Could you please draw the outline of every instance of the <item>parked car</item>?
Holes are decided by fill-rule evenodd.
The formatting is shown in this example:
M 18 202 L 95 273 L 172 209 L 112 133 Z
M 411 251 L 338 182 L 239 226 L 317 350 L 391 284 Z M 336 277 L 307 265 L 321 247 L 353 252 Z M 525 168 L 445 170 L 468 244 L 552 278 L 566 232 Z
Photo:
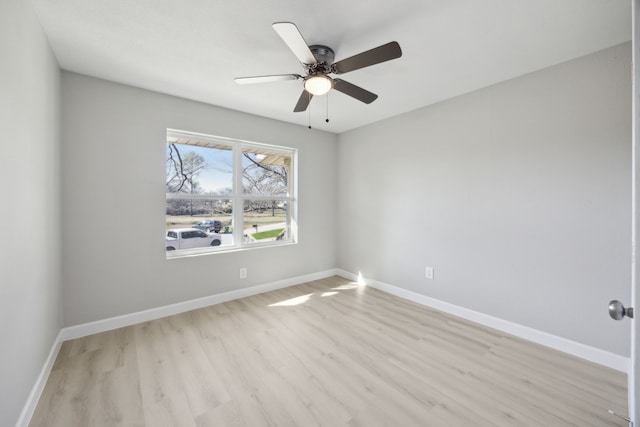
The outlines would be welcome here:
M 208 233 L 202 230 L 194 228 L 181 228 L 177 229 L 171 229 L 166 232 L 166 250 L 169 251 L 181 249 L 186 249 L 211 246 L 220 246 L 222 240 L 220 234 L 214 233 Z
M 195 228 L 209 232 L 212 232 L 219 233 L 222 227 L 222 225 L 221 221 L 217 220 L 205 220 L 193 226 Z

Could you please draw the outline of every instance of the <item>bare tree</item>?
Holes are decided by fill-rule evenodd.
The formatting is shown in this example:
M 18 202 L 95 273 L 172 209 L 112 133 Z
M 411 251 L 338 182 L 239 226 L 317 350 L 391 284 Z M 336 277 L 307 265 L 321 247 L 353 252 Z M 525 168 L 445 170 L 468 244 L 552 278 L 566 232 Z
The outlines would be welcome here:
M 178 193 L 199 194 L 203 191 L 197 179 L 201 171 L 207 167 L 207 162 L 203 156 L 192 151 L 181 154 L 180 149 L 176 144 L 169 144 L 167 151 L 166 178 L 166 191 L 169 193 Z M 176 213 L 187 211 L 190 215 L 194 215 L 194 212 L 199 210 L 200 206 L 194 206 L 194 200 L 185 201 L 172 199 L 168 203 L 168 210 Z
M 287 193 L 288 189 L 288 177 L 289 171 L 288 167 L 284 166 L 271 165 L 262 163 L 255 154 L 246 152 L 242 154 L 249 162 L 243 169 L 243 188 L 244 194 L 269 195 L 282 195 Z M 277 201 L 274 200 L 265 202 L 256 202 L 250 203 L 251 209 L 263 209 L 267 207 L 271 208 L 274 217 Z
M 208 166 L 206 161 L 203 156 L 192 151 L 190 151 L 182 155 L 179 148 L 176 144 L 168 144 L 166 172 L 166 188 L 168 193 L 183 193 L 198 194 L 202 191 L 197 180 L 199 173 Z

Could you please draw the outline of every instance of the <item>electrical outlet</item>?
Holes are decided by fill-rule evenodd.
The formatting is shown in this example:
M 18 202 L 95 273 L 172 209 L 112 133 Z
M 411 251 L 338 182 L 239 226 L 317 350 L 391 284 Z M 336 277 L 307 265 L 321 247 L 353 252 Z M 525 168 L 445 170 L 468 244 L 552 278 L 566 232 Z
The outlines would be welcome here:
M 425 277 L 428 279 L 433 280 L 434 278 L 434 268 L 430 266 L 426 266 L 425 269 Z
M 239 275 L 240 279 L 244 279 L 247 278 L 247 268 L 245 267 L 241 267 L 239 271 Z

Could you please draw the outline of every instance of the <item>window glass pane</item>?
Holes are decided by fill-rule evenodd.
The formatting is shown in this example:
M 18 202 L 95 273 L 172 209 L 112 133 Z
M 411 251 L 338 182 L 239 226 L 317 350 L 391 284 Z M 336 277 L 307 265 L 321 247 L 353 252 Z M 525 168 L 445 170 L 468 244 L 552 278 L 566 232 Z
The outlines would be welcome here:
M 232 202 L 228 199 L 221 199 L 209 200 L 178 198 L 167 198 L 166 224 L 167 236 L 171 238 L 177 238 L 180 229 L 193 229 L 188 234 L 183 232 L 183 237 L 190 238 L 197 237 L 202 238 L 208 234 L 219 234 L 220 246 L 229 246 L 234 244 L 232 222 Z M 167 243 L 167 247 L 171 246 L 176 250 L 194 248 L 191 244 L 186 248 L 179 241 L 171 244 Z M 204 241 L 200 241 L 195 247 L 206 247 L 211 245 Z
M 266 242 L 280 240 L 288 240 L 289 236 L 288 227 L 289 219 L 288 203 L 282 200 L 246 200 L 244 206 L 244 214 L 243 212 L 244 225 L 243 236 L 246 243 Z
M 169 142 L 167 146 L 166 161 L 166 193 L 180 193 L 210 195 L 231 195 L 233 190 L 233 153 L 230 146 L 218 144 L 213 147 L 173 143 Z
M 267 150 L 262 149 L 244 148 L 242 155 L 242 170 L 243 194 L 248 195 L 289 195 L 289 181 L 291 161 L 291 155 L 272 152 Z

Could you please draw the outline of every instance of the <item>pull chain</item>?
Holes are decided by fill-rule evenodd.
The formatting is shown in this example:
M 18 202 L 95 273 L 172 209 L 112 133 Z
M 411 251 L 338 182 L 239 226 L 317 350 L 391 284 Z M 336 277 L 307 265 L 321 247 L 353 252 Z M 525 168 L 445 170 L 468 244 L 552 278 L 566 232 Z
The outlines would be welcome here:
M 327 93 L 326 96 L 326 123 L 329 123 L 329 93 Z
M 309 94 L 309 101 L 307 110 L 308 112 L 308 129 L 312 129 L 311 122 L 311 104 L 310 106 L 311 98 L 311 94 Z M 326 117 L 325 122 L 329 124 L 329 93 L 327 93 L 326 96 Z
M 310 123 L 311 121 L 311 104 L 310 106 L 311 99 L 311 95 L 312 94 L 308 93 L 309 98 L 308 107 L 308 129 L 310 129 L 312 128 Z

